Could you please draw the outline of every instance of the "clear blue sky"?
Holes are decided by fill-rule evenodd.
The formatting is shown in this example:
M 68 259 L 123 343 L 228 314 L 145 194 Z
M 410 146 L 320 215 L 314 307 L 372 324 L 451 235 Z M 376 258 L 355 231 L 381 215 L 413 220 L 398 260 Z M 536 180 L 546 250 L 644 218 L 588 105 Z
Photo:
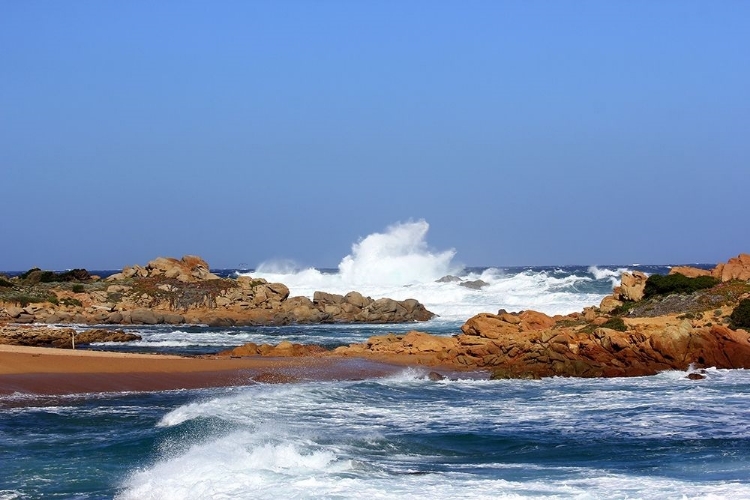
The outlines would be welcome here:
M 423 218 L 431 224 L 428 243 L 437 250 L 456 248 L 458 260 L 467 265 L 508 265 L 718 262 L 750 249 L 750 4 L 746 1 L 232 1 L 6 1 L 0 2 L 0 161 L 2 194 L 0 269 L 119 268 L 163 255 L 200 254 L 214 267 L 254 266 L 270 258 L 291 258 L 304 265 L 334 267 L 358 239 L 398 221 Z

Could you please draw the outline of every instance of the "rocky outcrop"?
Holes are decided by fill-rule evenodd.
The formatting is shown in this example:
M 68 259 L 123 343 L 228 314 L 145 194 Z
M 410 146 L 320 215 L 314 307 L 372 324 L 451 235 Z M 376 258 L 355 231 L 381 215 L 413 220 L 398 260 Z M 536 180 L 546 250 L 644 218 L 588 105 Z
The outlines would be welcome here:
M 711 275 L 724 281 L 727 281 L 735 279 L 740 280 L 750 280 L 750 254 L 741 254 L 738 256 L 730 259 L 727 263 L 718 265 L 711 271 Z
M 750 280 L 750 254 L 741 254 L 736 257 L 731 258 L 725 263 L 720 263 L 711 270 L 702 269 L 689 266 L 676 266 L 671 269 L 669 274 L 681 274 L 687 277 L 693 278 L 703 276 L 712 276 L 724 282 L 734 280 L 741 280 L 746 281 Z
M 633 272 L 623 272 L 621 276 L 621 284 L 614 292 L 615 299 L 622 301 L 638 301 L 643 300 L 646 283 L 648 276 L 644 273 L 637 271 Z
M 686 277 L 693 278 L 703 276 L 711 276 L 711 271 L 709 270 L 702 269 L 689 266 L 675 266 L 670 269 L 669 274 L 681 274 Z
M 750 368 L 750 334 L 743 330 L 732 330 L 722 325 L 694 328 L 690 321 L 673 317 L 662 324 L 632 321 L 624 332 L 605 327 L 565 326 L 566 321 L 553 319 L 537 313 L 530 319 L 528 312 L 517 315 L 480 314 L 472 318 L 463 325 L 461 334 L 451 337 L 438 337 L 414 331 L 400 336 L 392 334 L 370 338 L 367 343 L 337 348 L 334 355 L 364 357 L 388 361 L 418 363 L 434 366 L 446 366 L 456 369 L 477 369 L 490 370 L 495 378 L 534 378 L 554 376 L 606 377 L 651 375 L 666 370 L 686 370 L 690 368 Z
M 129 278 L 138 277 L 144 278 L 151 277 L 157 277 L 172 278 L 182 282 L 192 282 L 213 279 L 219 279 L 218 276 L 210 272 L 207 262 L 197 256 L 188 255 L 179 260 L 168 257 L 159 257 L 151 261 L 144 267 L 136 265 L 131 267 L 124 268 L 121 273 L 114 274 L 107 278 L 107 281 L 116 281 Z
M 82 345 L 101 342 L 128 342 L 142 339 L 139 335 L 116 330 L 96 329 L 86 330 L 79 332 L 71 328 L 30 327 L 9 325 L 0 326 L 0 344 L 26 346 L 66 348 L 73 348 L 73 338 L 76 345 Z
M 103 282 L 49 287 L 39 290 L 37 297 L 16 294 L 13 302 L 2 303 L 0 294 L 0 319 L 16 323 L 143 324 L 147 325 L 193 323 L 222 327 L 237 325 L 263 325 L 267 324 L 356 322 L 377 323 L 396 323 L 428 320 L 435 316 L 413 298 L 401 301 L 384 298 L 375 300 L 352 291 L 344 296 L 317 291 L 312 300 L 305 297 L 290 297 L 290 290 L 284 285 L 244 276 L 233 279 L 223 279 L 209 272 L 208 264 L 200 257 L 186 256 L 180 260 L 160 257 L 149 262 L 145 267 L 135 266 L 127 268 Z M 15 304 L 20 300 L 31 301 L 35 302 L 21 308 Z

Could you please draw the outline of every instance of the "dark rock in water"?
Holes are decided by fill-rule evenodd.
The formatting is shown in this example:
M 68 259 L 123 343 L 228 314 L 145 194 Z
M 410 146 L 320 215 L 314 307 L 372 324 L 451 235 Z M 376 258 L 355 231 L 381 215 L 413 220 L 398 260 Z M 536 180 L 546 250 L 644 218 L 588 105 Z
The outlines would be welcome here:
M 76 344 L 85 344 L 99 342 L 127 342 L 141 340 L 142 336 L 131 333 L 127 333 L 121 330 L 94 329 L 81 332 L 76 335 Z
M 701 380 L 706 378 L 706 376 L 700 373 L 698 373 L 692 372 L 694 373 L 689 373 L 687 376 L 688 379 L 693 380 Z
M 446 275 L 446 276 L 439 278 L 441 279 L 436 280 L 436 282 L 441 283 L 445 283 L 460 282 L 461 278 L 451 275 Z
M 428 379 L 432 381 L 440 381 L 445 379 L 446 377 L 437 372 L 433 371 L 431 371 L 427 376 Z
M 139 335 L 124 332 L 120 330 L 94 329 L 77 333 L 73 328 L 23 327 L 5 326 L 0 329 L 0 344 L 43 347 L 73 348 L 73 337 L 76 344 L 87 344 L 97 342 L 128 342 L 142 339 Z
M 225 317 L 216 317 L 207 319 L 206 324 L 211 327 L 228 327 L 235 326 L 235 322 L 233 319 Z
M 472 281 L 464 281 L 460 283 L 459 284 L 459 285 L 467 288 L 474 289 L 478 290 L 486 286 L 488 286 L 488 283 L 483 281 L 484 280 L 474 280 Z

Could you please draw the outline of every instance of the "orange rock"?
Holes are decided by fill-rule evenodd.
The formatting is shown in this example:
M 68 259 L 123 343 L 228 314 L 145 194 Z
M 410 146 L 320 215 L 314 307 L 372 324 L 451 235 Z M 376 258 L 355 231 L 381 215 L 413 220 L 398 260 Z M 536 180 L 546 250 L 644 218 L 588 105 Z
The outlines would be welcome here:
M 670 275 L 675 274 L 681 274 L 684 276 L 692 278 L 703 276 L 711 276 L 711 271 L 703 269 L 693 267 L 689 266 L 676 266 L 671 268 L 669 272 Z
M 521 325 L 523 331 L 532 331 L 550 328 L 556 324 L 555 320 L 549 316 L 543 313 L 531 310 L 520 312 L 519 316 L 522 322 Z
M 741 254 L 737 257 L 732 258 L 725 264 L 719 264 L 712 270 L 711 275 L 720 279 L 723 281 L 728 281 L 733 279 L 746 280 L 750 280 L 750 254 Z
M 621 276 L 620 294 L 619 299 L 621 300 L 634 301 L 639 301 L 643 299 L 647 276 L 643 273 L 635 270 L 633 273 L 623 272 Z

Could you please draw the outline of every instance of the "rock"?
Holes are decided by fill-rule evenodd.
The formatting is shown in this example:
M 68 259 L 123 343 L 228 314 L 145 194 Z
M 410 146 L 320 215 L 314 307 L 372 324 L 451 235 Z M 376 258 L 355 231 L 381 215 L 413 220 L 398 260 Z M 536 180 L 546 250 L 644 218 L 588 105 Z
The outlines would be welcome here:
M 688 379 L 693 380 L 701 380 L 706 378 L 706 376 L 702 374 L 693 372 L 694 373 L 689 373 L 687 376 Z
M 291 357 L 314 356 L 327 352 L 326 348 L 316 345 L 312 345 L 292 343 L 288 341 L 283 341 L 277 345 L 261 344 L 250 343 L 219 353 L 219 356 L 229 356 L 233 357 L 256 356 L 258 355 L 270 357 Z
M 693 278 L 703 276 L 710 276 L 712 271 L 708 270 L 702 269 L 689 266 L 675 266 L 670 269 L 669 274 L 681 274 L 686 277 Z
M 596 309 L 593 307 L 585 307 L 583 310 L 583 316 L 584 320 L 588 322 L 592 322 L 598 315 Z
M 438 283 L 448 283 L 461 282 L 462 280 L 461 278 L 451 275 L 446 275 L 435 281 Z
M 106 324 L 118 324 L 122 323 L 123 319 L 123 314 L 119 312 L 113 312 L 109 314 L 107 318 L 104 322 Z
M 727 263 L 718 265 L 712 270 L 711 275 L 724 281 L 728 281 L 733 279 L 744 280 L 750 280 L 750 254 L 740 254 L 739 256 L 729 259 Z
M 46 347 L 72 348 L 72 338 L 76 333 L 74 329 L 68 328 L 35 327 L 27 326 L 12 326 L 8 326 L 0 327 L 0 344 L 27 346 Z
M 139 335 L 125 332 L 121 330 L 91 329 L 81 332 L 76 335 L 76 344 L 85 344 L 103 342 L 126 342 L 137 341 L 143 338 Z
M 219 277 L 210 272 L 208 264 L 201 257 L 190 255 L 186 255 L 180 260 L 169 257 L 159 257 L 149 262 L 145 268 L 145 275 L 139 271 L 137 274 L 144 277 L 151 276 L 151 277 L 162 276 L 166 278 L 175 279 L 182 282 L 188 282 L 215 279 L 219 279 Z
M 344 297 L 345 302 L 362 309 L 374 301 L 371 298 L 362 296 L 359 292 L 354 291 L 347 293 Z
M 446 377 L 437 372 L 433 371 L 432 371 L 428 373 L 427 378 L 432 381 L 438 381 L 445 380 Z
M 643 273 L 635 270 L 633 273 L 625 272 L 622 273 L 621 278 L 620 293 L 619 300 L 636 302 L 643 299 L 646 282 L 648 277 Z
M 543 313 L 531 310 L 519 312 L 518 316 L 521 320 L 521 326 L 523 331 L 534 330 L 539 330 L 547 328 L 550 328 L 556 324 L 555 320 L 549 316 Z
M 5 310 L 7 315 L 11 318 L 18 318 L 20 315 L 24 313 L 24 309 L 17 307 L 7 307 Z
M 152 325 L 156 324 L 163 323 L 163 316 L 151 310 L 147 309 L 136 309 L 130 313 L 130 321 L 134 324 L 145 324 Z
M 488 283 L 480 279 L 476 279 L 478 280 L 467 281 L 463 281 L 459 283 L 459 285 L 470 289 L 478 290 L 484 287 L 489 285 Z
M 327 305 L 332 304 L 336 305 L 340 304 L 344 302 L 344 297 L 341 295 L 333 294 L 319 291 L 315 291 L 313 297 L 313 303 L 316 305 Z
M 34 323 L 35 321 L 35 315 L 26 313 L 22 313 L 15 317 L 14 322 L 14 323 L 23 324 L 27 324 Z
M 605 314 L 608 314 L 624 304 L 622 301 L 618 300 L 613 296 L 605 296 L 602 300 L 599 306 L 600 311 Z
M 230 327 L 235 326 L 235 322 L 232 318 L 226 317 L 216 316 L 205 319 L 205 323 L 210 327 Z
M 142 339 L 139 335 L 116 331 L 101 329 L 88 330 L 78 333 L 74 329 L 70 328 L 30 327 L 25 326 L 13 327 L 0 327 L 0 343 L 14 345 L 46 347 L 73 348 L 73 336 L 77 345 L 98 342 L 126 342 Z
M 177 324 L 181 324 L 185 323 L 185 319 L 183 315 L 179 314 L 171 313 L 163 313 L 163 323 L 168 324 L 176 325 Z

